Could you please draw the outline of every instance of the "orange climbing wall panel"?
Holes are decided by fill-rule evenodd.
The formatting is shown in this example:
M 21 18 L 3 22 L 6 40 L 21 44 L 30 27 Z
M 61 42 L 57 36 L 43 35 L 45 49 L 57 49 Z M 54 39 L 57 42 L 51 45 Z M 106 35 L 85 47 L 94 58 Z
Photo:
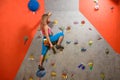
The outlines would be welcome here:
M 42 13 L 43 15 L 44 9 L 44 0 L 38 0 L 40 3 L 40 7 L 36 14 L 35 15 L 30 11 L 29 10 L 27 6 L 29 0 L 0 0 L 0 79 L 3 80 L 14 80 L 14 76 L 15 77 L 18 70 L 22 62 L 27 51 L 35 33 L 40 20 Z M 25 46 L 24 44 L 24 36 L 28 36 L 28 41 Z
M 99 3 L 100 7 L 98 11 L 96 11 L 94 10 L 95 2 L 94 4 L 93 0 L 80 0 L 79 3 L 79 9 L 83 14 L 83 16 L 84 14 L 86 18 L 87 16 L 87 18 L 95 27 L 107 41 L 117 53 L 120 53 L 120 0 L 99 0 Z M 110 8 L 113 6 L 114 8 L 112 12 Z

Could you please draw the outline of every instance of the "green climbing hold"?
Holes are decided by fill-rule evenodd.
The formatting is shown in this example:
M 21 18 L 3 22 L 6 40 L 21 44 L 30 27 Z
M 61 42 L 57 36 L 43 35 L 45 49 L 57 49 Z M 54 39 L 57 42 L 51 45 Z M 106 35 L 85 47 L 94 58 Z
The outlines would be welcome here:
M 94 63 L 90 62 L 88 64 L 90 70 L 93 70 L 93 64 Z

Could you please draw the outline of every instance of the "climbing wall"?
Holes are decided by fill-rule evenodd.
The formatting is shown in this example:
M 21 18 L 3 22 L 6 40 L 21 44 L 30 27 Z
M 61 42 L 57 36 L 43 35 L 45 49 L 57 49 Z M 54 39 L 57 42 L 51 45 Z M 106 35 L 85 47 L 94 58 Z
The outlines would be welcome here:
M 50 49 L 46 55 L 45 58 L 43 65 L 48 73 L 40 80 L 119 80 L 120 78 L 119 73 L 120 75 L 120 55 L 116 53 L 101 35 L 97 31 L 94 27 L 79 11 L 79 4 L 78 6 L 79 0 L 69 0 L 69 2 L 66 0 L 45 0 L 45 8 L 46 12 L 52 12 L 51 20 L 52 22 L 48 25 L 53 28 L 52 29 L 54 33 L 56 33 L 62 30 L 63 30 L 65 35 L 62 44 L 64 46 L 64 50 L 62 51 L 57 50 L 57 54 L 53 54 L 52 50 Z M 42 36 L 40 31 L 38 27 L 38 31 L 36 33 L 28 51 L 15 78 L 15 80 L 36 80 L 37 78 L 35 74 L 37 70 L 39 59 L 41 52 L 41 44 Z

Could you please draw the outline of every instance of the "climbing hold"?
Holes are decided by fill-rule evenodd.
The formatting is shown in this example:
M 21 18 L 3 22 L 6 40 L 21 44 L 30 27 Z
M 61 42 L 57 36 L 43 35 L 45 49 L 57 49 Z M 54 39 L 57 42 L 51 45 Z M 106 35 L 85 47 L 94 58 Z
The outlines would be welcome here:
M 83 64 L 82 69 L 83 70 L 85 70 L 85 66 Z
M 78 24 L 80 23 L 76 21 L 74 22 L 72 23 L 74 24 Z
M 75 45 L 78 44 L 78 40 L 75 40 L 74 43 Z
M 72 77 L 75 75 L 72 73 L 71 76 Z
M 33 80 L 33 77 L 31 76 L 30 75 L 29 80 Z
M 115 8 L 113 6 L 109 9 L 113 10 Z
M 24 36 L 24 46 L 28 40 L 28 36 Z
M 95 3 L 98 3 L 98 0 L 94 0 Z
M 84 65 L 82 64 L 81 64 L 77 67 L 80 68 Z
M 96 40 L 101 40 L 103 38 L 100 37 Z
M 63 51 L 62 47 L 61 49 L 60 47 L 59 51 Z
M 89 30 L 92 30 L 90 27 Z
M 67 26 L 66 30 L 69 32 L 71 29 L 71 27 L 69 26 Z
M 28 2 L 28 6 L 29 10 L 30 10 L 34 12 L 38 10 L 40 5 L 39 6 L 39 2 L 36 0 L 31 0 Z
M 102 71 L 100 74 L 101 79 L 104 80 L 105 79 L 105 75 Z
M 88 64 L 90 70 L 94 69 L 93 68 L 93 64 L 94 63 L 90 62 Z
M 113 6 L 109 9 L 113 10 L 115 8 Z
M 81 24 L 85 24 L 85 21 L 83 20 L 82 19 Z
M 65 79 L 67 79 L 68 78 L 67 73 L 63 72 L 62 74 L 62 78 Z
M 44 70 L 39 70 L 41 69 L 37 70 L 36 75 L 37 77 L 41 78 L 45 76 L 46 75 L 46 71 Z
M 55 62 L 51 62 L 51 66 L 54 67 L 56 67 Z
M 57 25 L 59 23 L 57 22 L 59 21 L 55 20 L 53 21 L 54 25 Z
M 85 65 L 83 64 L 81 64 L 77 67 L 80 68 L 83 70 L 85 70 Z
M 67 44 L 70 44 L 72 42 L 70 41 L 66 41 Z
M 107 54 L 109 54 L 109 49 L 107 47 L 105 50 L 106 55 Z
M 83 48 L 81 48 L 81 52 L 84 52 L 88 49 Z
M 22 80 L 26 80 L 26 79 L 25 75 Z
M 113 13 L 113 11 L 114 7 L 113 6 L 110 8 Z
M 59 50 L 61 51 L 58 53 L 63 54 L 63 51 Z
M 87 43 L 91 46 L 93 43 L 93 41 L 91 40 Z
M 99 5 L 97 3 L 95 6 L 95 10 L 99 10 Z
M 29 59 L 30 60 L 34 60 L 34 55 L 32 54 L 34 53 L 30 54 Z
M 54 71 L 51 72 L 51 77 L 56 77 L 56 72 Z
M 64 26 L 62 26 L 58 28 L 60 29 L 58 30 L 64 31 L 65 27 Z

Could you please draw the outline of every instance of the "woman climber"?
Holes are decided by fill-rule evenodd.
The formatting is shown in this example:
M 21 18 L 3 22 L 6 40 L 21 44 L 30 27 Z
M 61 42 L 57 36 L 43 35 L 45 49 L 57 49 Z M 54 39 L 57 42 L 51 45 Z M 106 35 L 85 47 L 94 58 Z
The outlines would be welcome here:
M 40 26 L 43 36 L 42 43 L 42 48 L 40 58 L 39 68 L 40 70 L 44 70 L 44 67 L 42 65 L 44 57 L 46 54 L 48 50 L 48 48 L 53 48 L 53 43 L 56 42 L 57 42 L 55 47 L 57 48 L 55 49 L 64 49 L 63 45 L 62 47 L 61 44 L 61 43 L 64 37 L 64 33 L 63 32 L 59 32 L 53 35 L 53 31 L 52 33 L 51 29 L 48 25 L 48 24 L 50 21 L 49 20 L 51 15 L 50 11 L 49 13 L 45 14 L 42 15 Z

